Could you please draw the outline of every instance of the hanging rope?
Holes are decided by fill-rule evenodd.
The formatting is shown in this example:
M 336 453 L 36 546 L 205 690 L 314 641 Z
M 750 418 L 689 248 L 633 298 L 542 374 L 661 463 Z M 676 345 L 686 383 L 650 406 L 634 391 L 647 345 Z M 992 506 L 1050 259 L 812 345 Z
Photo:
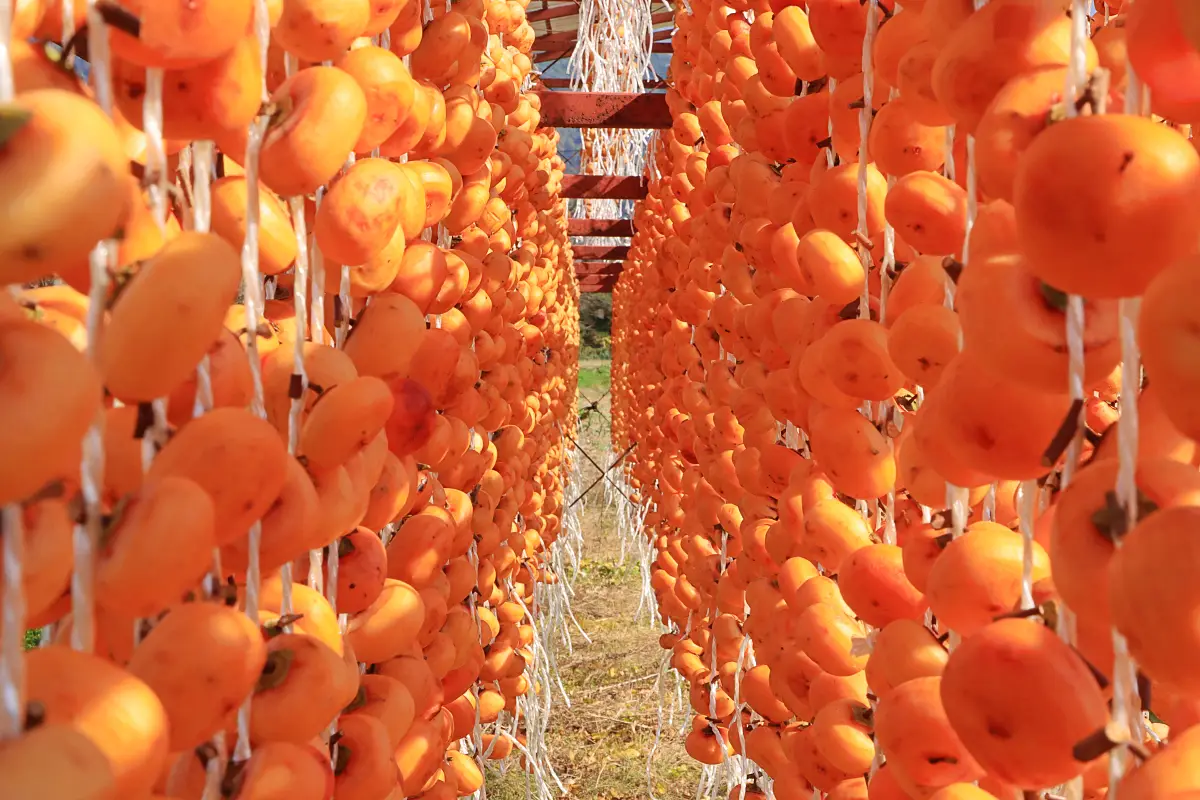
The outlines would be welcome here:
M 74 649 L 91 653 L 94 647 L 95 628 L 94 565 L 95 549 L 101 533 L 103 512 L 101 493 L 104 481 L 104 415 L 100 413 L 84 438 L 81 471 L 81 492 L 83 499 L 83 522 L 75 526 L 73 539 L 74 549 L 74 565 L 71 587 L 72 609 L 71 644 Z M 98 244 L 92 251 L 89 258 L 91 284 L 87 320 L 88 356 L 94 360 L 98 357 L 99 343 L 103 325 L 103 316 L 110 280 L 110 267 L 116 263 L 116 243 L 111 239 Z M 113 98 L 107 25 L 96 7 L 96 0 L 88 0 L 88 40 L 90 63 L 89 75 L 93 83 L 97 102 L 106 114 L 113 115 Z

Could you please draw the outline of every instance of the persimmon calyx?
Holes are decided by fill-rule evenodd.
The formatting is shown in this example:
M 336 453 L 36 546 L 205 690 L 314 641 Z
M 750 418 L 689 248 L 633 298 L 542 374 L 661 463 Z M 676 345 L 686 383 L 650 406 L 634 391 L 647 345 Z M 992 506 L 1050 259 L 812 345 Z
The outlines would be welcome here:
M 103 516 L 101 522 L 102 526 L 98 542 L 98 547 L 102 551 L 108 546 L 120 525 L 131 500 L 131 495 L 125 495 L 116 502 L 109 514 Z
M 1092 514 L 1091 521 L 1096 530 L 1108 540 L 1115 542 L 1128 533 L 1129 514 L 1125 506 L 1118 498 L 1115 491 L 1108 491 L 1105 495 L 1105 505 Z M 1136 519 L 1141 519 L 1158 510 L 1158 506 L 1139 489 L 1136 493 Z
M 44 724 L 46 716 L 46 710 L 44 705 L 39 701 L 35 700 L 31 700 L 26 703 L 22 731 L 27 732 L 37 728 Z
M 11 139 L 31 121 L 33 115 L 30 111 L 12 106 L 0 107 L 0 147 L 4 147 Z
M 1043 299 L 1047 307 L 1060 313 L 1066 313 L 1069 295 L 1061 290 L 1041 281 L 1040 286 L 1040 291 Z
M 282 685 L 286 679 L 295 656 L 294 650 L 282 649 L 269 654 L 255 686 L 256 693 L 273 689 Z
M 874 711 L 868 706 L 859 704 L 855 704 L 851 709 L 851 716 L 854 721 L 868 730 L 873 729 L 874 721 Z

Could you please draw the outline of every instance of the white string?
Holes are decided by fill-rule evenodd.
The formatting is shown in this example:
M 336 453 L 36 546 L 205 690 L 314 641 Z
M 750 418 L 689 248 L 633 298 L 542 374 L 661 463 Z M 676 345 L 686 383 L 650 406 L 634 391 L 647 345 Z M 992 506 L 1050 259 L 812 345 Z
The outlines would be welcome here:
M 966 168 L 967 214 L 964 240 L 962 250 L 964 264 L 968 262 L 970 237 L 978 214 L 978 191 L 975 150 L 976 146 L 974 134 L 968 134 L 966 141 Z M 953 163 L 953 153 L 948 153 L 947 162 Z M 947 280 L 947 286 L 952 286 L 953 282 Z M 962 344 L 960 335 L 960 350 Z
M 15 0 L 0 0 L 0 102 L 7 103 L 12 102 L 15 96 L 15 83 L 10 45 Z
M 83 523 L 75 526 L 73 534 L 74 565 L 71 584 L 72 610 L 71 643 L 74 649 L 89 653 L 94 649 L 94 618 L 95 546 L 100 537 L 103 509 L 101 495 L 104 479 L 104 415 L 100 411 L 82 442 L 81 491 L 83 502 Z M 87 355 L 94 361 L 97 357 L 109 282 L 109 266 L 116 263 L 116 243 L 111 239 L 96 244 L 89 256 L 91 284 L 87 320 Z M 107 25 L 96 8 L 96 0 L 88 0 L 88 45 L 91 60 L 89 74 L 94 86 L 96 99 L 102 110 L 112 117 L 113 102 Z
M 69 41 L 75 33 L 75 0 L 61 0 L 61 24 L 62 36 L 61 40 L 64 44 Z M 74 54 L 72 53 L 62 64 L 69 70 L 74 70 Z M 6 47 L 10 35 L 5 31 L 2 35 Z M 11 4 L 14 0 L 2 0 Z M 6 57 L 0 61 L 7 61 Z
M 1033 592 L 1033 561 L 1035 530 L 1035 510 L 1038 487 L 1036 481 L 1024 481 L 1019 484 L 1017 491 L 1017 499 L 1019 526 L 1023 541 L 1021 595 L 1021 609 L 1031 609 L 1035 607 Z
M 198 232 L 207 233 L 211 231 L 211 186 L 213 174 L 214 150 L 213 141 L 200 140 L 193 143 L 191 147 L 193 155 L 193 186 L 192 229 Z
M 149 197 L 152 216 L 160 231 L 164 231 L 167 213 L 166 192 L 166 159 L 163 129 L 163 94 L 164 72 L 161 68 L 148 68 L 145 73 L 145 94 L 143 98 L 143 127 L 146 143 L 145 166 L 145 179 Z
M 871 254 L 864 242 L 869 238 L 868 223 L 868 141 L 872 118 L 874 85 L 872 64 L 873 56 L 873 44 L 878 26 L 878 0 L 868 0 L 866 12 L 866 28 L 863 41 L 862 55 L 863 61 L 863 108 L 859 110 L 858 121 L 860 138 L 857 171 L 857 232 L 861 240 L 857 251 L 863 267 L 864 277 L 858 312 L 858 317 L 866 319 L 870 317 L 870 280 Z
M 0 536 L 3 540 L 3 567 L 4 583 L 2 619 L 4 640 L 0 644 L 0 691 L 3 717 L 0 721 L 0 739 L 18 737 L 23 729 L 25 679 L 23 654 L 26 608 L 24 589 L 24 545 L 23 510 L 18 502 L 0 508 Z M 13 0 L 0 0 L 0 102 L 9 103 L 14 99 L 15 93 L 13 70 L 9 46 L 13 12 Z
M 193 202 L 191 209 L 191 230 L 201 233 L 209 233 L 211 229 L 211 185 L 213 174 L 214 149 L 213 142 L 200 140 L 193 143 L 182 155 L 191 154 L 190 161 Z M 220 731 L 209 741 L 217 755 L 205 763 L 205 782 L 201 800 L 216 800 L 227 757 L 227 745 L 224 732 Z M 196 374 L 196 393 L 193 405 L 193 418 L 200 417 L 212 410 L 214 404 L 210 357 L 206 353 L 197 365 Z M 204 584 L 206 596 L 211 597 L 219 588 L 223 575 L 219 548 L 213 548 L 213 566 Z M 186 163 L 181 159 L 181 171 Z
M 1124 298 L 1119 301 L 1119 319 L 1122 355 L 1120 399 L 1120 419 L 1117 427 L 1118 467 L 1115 494 L 1126 515 L 1125 530 L 1132 530 L 1138 521 L 1139 507 L 1136 479 L 1139 445 L 1139 416 L 1138 401 L 1142 380 L 1141 358 L 1137 338 L 1137 330 L 1141 309 L 1141 298 Z M 1114 653 L 1112 719 L 1120 727 L 1128 727 L 1131 742 L 1138 743 L 1144 740 L 1147 729 L 1142 715 L 1137 678 L 1137 663 L 1129 651 L 1126 637 L 1114 626 L 1112 630 L 1112 640 Z M 1109 798 L 1118 800 L 1119 784 L 1129 766 L 1129 755 L 1125 747 L 1118 747 L 1109 756 Z M 1131 65 L 1126 63 L 1127 75 L 1125 110 L 1128 114 L 1141 114 L 1142 86 Z M 1121 537 L 1115 537 L 1114 547 L 1121 547 Z
M 1068 352 L 1068 390 L 1070 398 L 1080 406 L 1075 432 L 1067 448 L 1061 475 L 1060 488 L 1065 488 L 1070 484 L 1076 470 L 1082 450 L 1083 432 L 1086 423 L 1084 397 L 1084 327 L 1085 323 L 1083 298 L 1077 295 L 1068 295 L 1066 311 L 1066 336 Z M 1084 0 L 1071 0 L 1071 49 L 1064 94 L 1066 115 L 1068 119 L 1080 114 L 1075 101 L 1086 80 L 1087 13 Z M 1060 604 L 1056 633 L 1069 645 L 1075 642 L 1075 616 L 1064 602 Z M 1078 800 L 1083 793 L 1082 779 L 1078 778 L 1064 785 L 1064 792 L 1070 800 Z
M 627 0 L 623 2 L 608 0 L 584 0 L 580 5 L 577 42 L 568 65 L 572 90 L 639 94 L 645 91 L 644 77 L 653 72 L 652 57 L 653 27 L 650 2 L 646 0 Z M 581 129 L 580 172 L 587 174 L 618 175 L 639 175 L 647 162 L 651 132 L 631 129 Z M 572 216 L 591 218 L 628 218 L 632 211 L 633 202 L 610 200 L 572 200 L 567 203 Z M 589 237 L 587 244 L 618 245 L 623 241 L 612 237 Z
M 23 511 L 20 503 L 12 503 L 0 509 L 0 537 L 3 541 L 3 575 L 4 579 L 3 604 L 3 641 L 0 645 L 0 712 L 0 740 L 19 737 L 24 726 L 25 706 L 25 680 L 24 643 L 26 608 L 24 581 L 24 540 Z
M 323 254 L 314 236 L 309 236 L 309 259 L 311 288 L 310 293 L 310 311 L 309 338 L 314 342 L 325 344 L 324 305 L 325 262 Z M 319 212 L 327 188 L 320 186 L 315 193 L 315 209 Z
M 262 285 L 259 267 L 259 160 L 268 119 L 266 115 L 260 115 L 251 123 L 248 133 L 244 167 L 247 191 L 246 233 L 241 252 L 243 299 L 247 332 L 246 340 L 247 358 L 251 369 L 253 389 L 251 411 L 262 420 L 266 418 L 261 372 L 256 333 L 259 323 L 259 309 L 263 308 Z M 256 520 L 248 531 L 248 562 L 246 576 L 246 592 L 245 613 L 254 624 L 258 624 L 261 579 L 260 564 L 261 522 Z M 244 762 L 251 757 L 250 726 L 250 709 L 252 698 L 248 696 L 239 710 L 237 720 L 237 739 L 234 749 L 234 760 Z M 254 23 L 261 63 L 265 64 L 269 45 L 269 16 L 266 0 L 255 0 Z M 266 99 L 265 70 L 261 95 Z
M 294 267 L 295 272 L 293 286 L 294 311 L 296 328 L 293 346 L 293 374 L 299 376 L 301 386 L 300 397 L 292 397 L 289 415 L 288 440 L 289 453 L 294 456 L 298 449 L 300 429 L 300 419 L 304 404 L 304 394 L 307 390 L 308 382 L 304 361 L 304 346 L 307 339 L 307 327 L 308 241 L 303 197 L 292 197 L 289 202 L 298 248 L 298 252 Z
M 350 272 L 350 266 L 342 265 L 339 284 L 338 299 L 340 310 L 340 314 L 336 320 L 337 324 L 335 335 L 335 346 L 339 349 L 343 349 L 350 332 L 350 322 L 352 314 L 352 306 Z

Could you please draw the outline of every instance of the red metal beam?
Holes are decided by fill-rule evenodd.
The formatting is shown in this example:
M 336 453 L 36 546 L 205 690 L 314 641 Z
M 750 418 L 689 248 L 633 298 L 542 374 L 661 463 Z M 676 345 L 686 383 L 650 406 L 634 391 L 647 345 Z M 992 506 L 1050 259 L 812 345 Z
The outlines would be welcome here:
M 541 77 L 539 80 L 541 86 L 547 89 L 570 89 L 572 84 L 570 78 L 563 78 Z M 645 82 L 644 86 L 647 90 L 662 89 L 666 89 L 666 81 L 661 79 Z
M 576 264 L 576 268 L 575 272 L 577 279 L 582 280 L 586 278 L 591 279 L 598 279 L 617 276 L 622 272 L 620 262 L 582 262 Z
M 565 50 L 569 51 L 574 48 L 577 38 L 577 31 L 550 32 L 535 39 L 533 53 L 556 53 Z M 545 12 L 532 12 L 538 14 L 552 14 L 553 16 L 538 16 L 538 20 L 545 20 L 561 17 L 569 16 L 578 12 L 578 5 L 573 3 L 566 7 L 550 9 Z M 674 22 L 674 12 L 666 11 L 652 15 L 652 25 Z M 673 29 L 669 28 L 655 32 L 656 41 L 661 41 L 660 37 L 665 36 L 668 41 Z M 533 15 L 527 13 L 527 20 L 531 22 L 535 21 Z
M 553 51 L 567 49 L 573 49 L 577 39 L 577 31 L 562 31 L 536 37 L 534 50 Z
M 575 245 L 573 249 L 574 258 L 576 262 L 586 261 L 597 262 L 608 262 L 624 260 L 629 254 L 629 245 L 605 246 Z
M 640 199 L 646 197 L 648 188 L 644 178 L 633 176 L 626 177 L 568 174 L 563 176 L 561 196 L 570 199 Z
M 581 236 L 628 237 L 633 235 L 633 225 L 631 220 L 625 219 L 591 219 L 573 218 L 568 221 L 568 235 Z
M 544 8 L 526 12 L 526 21 L 532 23 L 537 21 L 548 20 L 571 16 L 577 14 L 579 10 L 579 5 L 575 2 L 569 2 L 562 5 Z
M 541 125 L 549 127 L 576 128 L 668 129 L 673 124 L 665 93 L 606 93 L 539 90 L 538 94 L 541 100 Z
M 560 49 L 549 52 L 537 52 L 536 50 L 532 52 L 532 58 L 535 63 L 543 63 L 557 60 L 570 55 L 572 51 L 571 49 Z
M 654 53 L 673 53 L 673 44 L 669 41 L 655 41 L 652 45 L 651 51 Z
M 575 277 L 579 283 L 599 283 L 603 281 L 615 281 L 620 274 L 620 270 L 604 270 L 592 272 L 581 272 L 576 269 Z
M 590 281 L 578 284 L 580 293 L 611 293 L 616 285 L 616 278 L 606 279 L 603 282 L 596 282 Z

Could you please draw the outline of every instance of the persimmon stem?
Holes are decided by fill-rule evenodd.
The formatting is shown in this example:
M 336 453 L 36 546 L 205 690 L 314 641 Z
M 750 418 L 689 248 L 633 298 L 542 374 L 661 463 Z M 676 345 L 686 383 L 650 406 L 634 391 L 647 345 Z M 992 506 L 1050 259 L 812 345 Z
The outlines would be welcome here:
M 993 621 L 997 621 L 1005 619 L 1016 619 L 1037 617 L 1042 615 L 1042 609 L 1039 605 L 1034 607 L 1025 609 L 1020 609 L 998 615 L 993 617 Z
M 107 547 L 116 531 L 120 526 L 131 500 L 132 495 L 127 494 L 121 497 L 113 506 L 110 512 L 103 516 L 101 532 L 97 544 L 101 550 Z
M 134 38 L 140 38 L 141 21 L 139 17 L 121 6 L 107 0 L 101 0 L 94 5 L 97 11 L 106 24 Z
M 964 264 L 953 257 L 948 256 L 941 261 L 943 269 L 954 284 L 957 284 L 964 268 Z
M 62 70 L 74 75 L 73 58 L 79 50 L 79 44 L 87 41 L 88 26 L 85 24 L 80 27 L 63 43 L 59 59 L 57 63 Z
M 1089 763 L 1101 757 L 1126 741 L 1128 737 L 1122 726 L 1110 721 L 1105 726 L 1095 731 L 1074 745 L 1072 752 L 1075 759 L 1082 763 Z
M 44 500 L 55 499 L 59 499 L 65 496 L 65 484 L 61 481 L 55 481 L 50 482 L 22 501 L 22 503 L 26 508 Z
M 336 746 L 337 750 L 334 767 L 334 772 L 335 776 L 339 776 L 343 774 L 349 765 L 352 753 L 352 749 L 346 745 L 338 743 Z M 331 747 L 334 744 L 331 739 Z
M 1129 732 L 1125 727 L 1110 720 L 1104 727 L 1094 732 L 1076 744 L 1073 749 L 1073 754 L 1076 760 L 1085 763 L 1094 761 L 1117 747 L 1124 746 L 1140 760 L 1144 762 L 1150 758 L 1150 754 L 1141 743 L 1133 741 L 1130 737 Z
M 287 631 L 287 628 L 303 618 L 304 614 L 289 614 L 281 616 L 277 619 L 269 621 L 261 626 L 264 636 L 268 639 L 273 638 Z
M 133 438 L 138 439 L 144 439 L 147 432 L 154 426 L 155 422 L 153 404 L 144 402 L 137 404 L 137 413 Z
M 1142 711 L 1151 711 L 1152 701 L 1152 683 L 1148 677 L 1139 670 L 1136 676 L 1136 683 Z
M 1052 468 L 1060 459 L 1079 428 L 1079 418 L 1084 406 L 1084 401 L 1081 397 L 1073 400 L 1069 409 L 1060 427 L 1045 451 L 1042 458 L 1042 466 Z
M 1109 681 L 1106 675 L 1087 659 L 1077 648 L 1072 645 L 1072 648 L 1077 656 L 1091 672 L 1099 687 L 1103 690 L 1109 686 Z
M 218 757 L 218 752 L 215 746 L 210 742 L 206 742 L 194 748 L 193 752 L 201 766 L 207 768 L 207 766 L 213 759 Z
M 32 118 L 32 113 L 25 109 L 10 106 L 0 109 L 0 147 L 4 147 L 12 138 L 29 123 Z
M 45 722 L 46 714 L 45 706 L 41 702 L 34 700 L 26 703 L 23 726 L 23 730 L 27 732 L 41 726 Z
M 221 793 L 224 798 L 232 798 L 237 796 L 241 789 L 244 779 L 245 763 L 231 760 L 226 767 L 220 789 Z

